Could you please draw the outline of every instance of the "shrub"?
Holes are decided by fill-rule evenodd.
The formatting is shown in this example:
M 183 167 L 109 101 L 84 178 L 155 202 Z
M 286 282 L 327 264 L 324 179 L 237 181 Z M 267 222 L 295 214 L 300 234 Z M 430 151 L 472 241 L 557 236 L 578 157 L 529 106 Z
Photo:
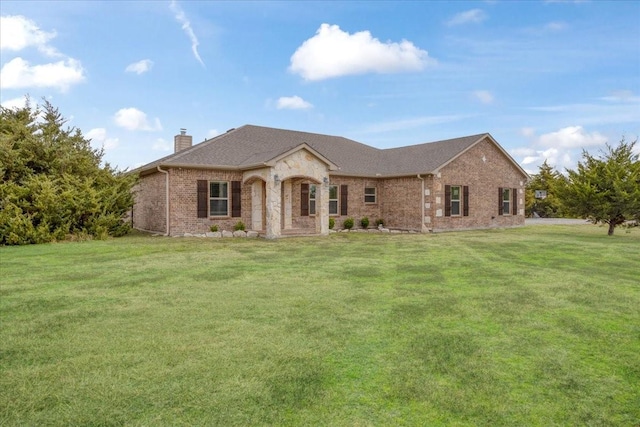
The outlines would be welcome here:
M 213 232 L 218 232 L 219 230 L 219 229 L 218 225 L 214 224 L 210 226 L 210 231 Z
M 245 224 L 241 221 L 238 221 L 234 226 L 234 231 L 244 231 L 246 227 L 245 228 Z
M 348 218 L 344 220 L 343 225 L 344 228 L 350 230 L 354 225 L 354 219 L 352 218 Z
M 379 226 L 384 226 L 384 220 L 381 218 L 380 218 L 375 221 L 376 225 L 376 226 L 381 227 Z
M 335 219 L 333 218 L 329 218 L 329 229 L 333 229 L 335 226 Z
M 365 216 L 360 221 L 361 226 L 363 229 L 367 229 L 369 225 L 369 218 Z

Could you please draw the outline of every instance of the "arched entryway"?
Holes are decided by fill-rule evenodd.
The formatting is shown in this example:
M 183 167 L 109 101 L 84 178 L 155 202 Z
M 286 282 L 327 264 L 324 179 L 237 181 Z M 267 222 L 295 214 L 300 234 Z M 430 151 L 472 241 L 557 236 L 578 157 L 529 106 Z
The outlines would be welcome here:
M 295 234 L 298 228 L 300 234 L 306 234 L 315 233 L 323 235 L 328 234 L 328 224 L 329 220 L 328 209 L 329 196 L 328 185 L 328 172 L 337 168 L 332 163 L 324 159 L 304 144 L 278 157 L 263 167 L 245 171 L 243 181 L 252 185 L 251 203 L 252 207 L 252 228 L 264 230 L 266 238 L 275 238 L 288 234 Z M 316 211 L 312 222 L 295 221 L 301 216 L 296 211 L 301 211 L 301 184 L 315 184 Z

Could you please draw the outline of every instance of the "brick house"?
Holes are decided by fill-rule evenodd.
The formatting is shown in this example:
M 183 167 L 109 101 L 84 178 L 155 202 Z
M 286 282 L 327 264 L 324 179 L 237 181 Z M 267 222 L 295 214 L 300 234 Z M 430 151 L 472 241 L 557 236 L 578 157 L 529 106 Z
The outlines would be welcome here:
M 238 221 L 268 238 L 289 234 L 329 234 L 329 217 L 334 218 L 336 228 L 341 228 L 345 218 L 353 217 L 357 228 L 360 218 L 367 216 L 373 225 L 377 219 L 383 219 L 386 227 L 420 232 L 519 226 L 524 224 L 524 189 L 528 175 L 488 133 L 423 144 L 381 150 L 341 137 L 246 125 L 195 145 L 183 129 L 175 138 L 175 150 L 173 154 L 136 169 L 141 177 L 136 188 L 133 222 L 135 228 L 172 235 L 207 232 L 214 223 L 222 230 L 231 230 Z

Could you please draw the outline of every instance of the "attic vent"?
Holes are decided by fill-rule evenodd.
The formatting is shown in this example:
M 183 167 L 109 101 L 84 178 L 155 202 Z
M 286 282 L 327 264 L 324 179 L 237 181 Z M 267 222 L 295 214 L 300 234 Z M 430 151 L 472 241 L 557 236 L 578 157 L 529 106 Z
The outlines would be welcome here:
M 236 129 L 234 128 L 230 128 L 232 129 L 229 129 L 225 132 L 227 133 L 232 131 Z

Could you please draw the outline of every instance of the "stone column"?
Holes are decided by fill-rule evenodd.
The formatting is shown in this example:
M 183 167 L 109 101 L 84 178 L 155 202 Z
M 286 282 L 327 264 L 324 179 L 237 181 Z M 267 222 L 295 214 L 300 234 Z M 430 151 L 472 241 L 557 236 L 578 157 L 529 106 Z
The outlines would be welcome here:
M 260 179 L 253 182 L 252 187 L 252 202 L 251 206 L 252 218 L 252 222 L 251 226 L 252 230 L 262 230 L 262 225 L 263 221 L 262 217 L 263 205 L 262 207 L 263 195 L 263 183 Z
M 284 200 L 282 200 L 283 205 L 284 217 L 284 230 L 292 229 L 292 182 L 290 179 L 282 182 L 284 196 Z
M 328 182 L 316 185 L 316 231 L 322 235 L 329 235 L 329 187 Z
M 271 173 L 268 178 L 266 184 L 266 238 L 270 239 L 279 237 L 281 234 L 281 182 L 274 177 L 278 176 Z

